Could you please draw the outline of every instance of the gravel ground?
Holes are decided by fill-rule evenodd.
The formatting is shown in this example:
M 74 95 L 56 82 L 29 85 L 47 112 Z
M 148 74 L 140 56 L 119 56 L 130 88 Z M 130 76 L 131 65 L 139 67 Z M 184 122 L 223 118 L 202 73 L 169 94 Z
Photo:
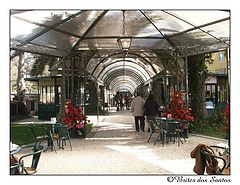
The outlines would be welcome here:
M 65 149 L 57 149 L 57 153 L 50 150 L 43 152 L 38 167 L 38 171 L 36 175 L 165 175 L 176 174 L 189 175 L 194 174 L 193 169 L 196 160 L 190 158 L 190 153 L 198 144 L 202 143 L 208 145 L 224 144 L 228 143 L 224 140 L 213 138 L 190 135 L 186 141 L 178 147 L 177 143 L 168 143 L 163 146 L 159 141 L 154 146 L 154 142 L 157 135 L 154 135 L 149 143 L 146 142 L 149 136 L 149 132 L 136 132 L 134 128 L 134 120 L 129 111 L 122 111 L 116 112 L 112 111 L 108 116 L 101 116 L 91 133 L 89 133 L 85 139 L 78 139 L 72 138 L 71 140 L 73 151 L 70 150 L 69 143 L 66 145 Z M 26 150 L 22 150 L 18 155 L 19 156 L 26 152 Z M 30 162 L 26 160 L 25 163 Z

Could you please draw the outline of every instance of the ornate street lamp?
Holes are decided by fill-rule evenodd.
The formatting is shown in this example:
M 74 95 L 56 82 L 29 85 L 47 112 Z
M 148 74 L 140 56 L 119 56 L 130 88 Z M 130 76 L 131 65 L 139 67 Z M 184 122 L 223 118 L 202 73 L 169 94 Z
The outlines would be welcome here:
M 129 50 L 131 46 L 132 38 L 127 35 L 126 31 L 125 16 L 125 10 L 122 10 L 123 14 L 123 31 L 122 36 L 120 36 L 117 40 L 118 43 L 120 48 L 124 51 L 128 51 Z

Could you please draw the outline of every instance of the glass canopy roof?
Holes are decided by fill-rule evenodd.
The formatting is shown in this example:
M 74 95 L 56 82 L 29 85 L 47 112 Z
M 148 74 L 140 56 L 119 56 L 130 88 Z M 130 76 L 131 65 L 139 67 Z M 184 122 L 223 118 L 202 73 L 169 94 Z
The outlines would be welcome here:
M 20 10 L 10 10 L 10 49 L 59 57 L 63 57 L 75 52 L 84 52 L 90 50 L 95 50 L 94 54 L 88 63 L 86 70 L 105 84 L 116 90 L 123 89 L 133 91 L 137 86 L 164 70 L 160 53 L 164 52 L 173 55 L 174 52 L 180 57 L 222 50 L 230 47 L 230 12 L 227 10 L 125 10 L 125 27 L 127 35 L 132 38 L 132 43 L 127 55 L 121 51 L 116 40 L 123 34 L 123 12 L 120 10 L 30 10 L 26 11 Z

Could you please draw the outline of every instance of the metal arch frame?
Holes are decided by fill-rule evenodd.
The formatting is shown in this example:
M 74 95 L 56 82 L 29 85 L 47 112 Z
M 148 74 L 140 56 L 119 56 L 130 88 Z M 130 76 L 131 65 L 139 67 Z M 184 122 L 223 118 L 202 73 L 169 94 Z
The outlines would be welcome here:
M 115 78 L 122 77 L 124 76 L 124 73 L 123 72 L 119 70 L 120 71 L 115 71 L 115 72 L 110 74 L 106 80 L 105 81 L 104 80 L 105 84 L 110 84 Z M 143 84 L 144 80 L 136 74 L 135 74 L 130 71 L 129 70 L 127 74 L 125 71 L 125 76 L 130 78 L 131 79 L 137 83 L 141 84 L 142 82 Z
M 99 77 L 106 68 L 112 65 L 113 65 L 118 62 L 124 62 L 125 61 L 126 62 L 133 63 L 137 65 L 138 65 L 138 64 L 131 60 L 125 60 L 127 59 L 123 60 L 117 60 L 112 63 L 111 63 L 107 65 L 105 65 L 105 67 L 101 70 L 97 76 L 98 79 Z M 148 70 L 144 69 L 144 67 L 140 65 L 139 66 L 145 71 L 146 71 L 149 76 L 150 79 L 151 77 L 151 76 Z M 128 66 L 130 66 L 129 64 Z
M 107 59 L 113 56 L 123 54 L 124 56 L 124 52 L 118 52 L 111 54 L 104 58 L 97 64 L 92 72 L 92 74 L 93 76 L 96 70 L 99 66 L 99 65 L 105 61 Z M 128 54 L 134 55 L 140 57 L 138 58 L 142 58 L 145 62 L 149 64 L 155 73 L 156 76 L 157 72 L 153 65 L 152 66 L 151 61 L 150 63 L 147 59 L 136 53 L 133 53 L 129 51 Z
M 141 68 L 145 71 L 146 71 L 149 76 L 150 79 L 151 77 L 151 76 L 149 72 L 145 69 L 144 70 L 143 66 L 139 65 L 136 63 L 130 60 L 125 60 L 127 59 L 123 60 L 118 60 L 112 63 L 105 66 L 99 73 L 96 78 L 99 78 L 102 72 L 108 67 L 112 65 L 113 65 L 118 62 L 122 62 L 126 61 L 130 63 L 133 63 L 139 66 L 141 67 L 139 68 Z M 129 66 L 131 65 L 126 65 L 125 63 L 125 66 Z M 113 68 L 108 69 L 110 70 Z
M 127 72 L 131 72 L 133 74 L 137 75 L 140 79 L 144 80 L 148 80 L 144 74 L 140 71 L 139 70 L 139 74 L 137 71 L 131 69 L 134 67 L 126 65 L 125 66 L 125 70 L 123 70 L 122 66 L 118 66 L 113 68 L 112 69 L 108 74 L 106 73 L 103 74 L 101 78 L 99 76 L 99 79 L 103 81 L 111 74 L 115 72 L 122 71 L 123 73 L 123 71 Z
M 122 77 L 124 76 L 119 76 L 117 77 L 113 80 L 108 83 L 110 84 L 114 84 L 118 82 L 119 81 L 126 81 L 130 82 L 131 85 L 135 85 L 133 84 L 138 85 L 141 83 L 139 81 L 135 81 L 129 76 L 125 76 L 124 80 Z
M 130 88 L 132 87 L 125 86 L 127 90 L 128 89 L 131 93 L 134 93 L 134 89 Z M 120 86 L 112 89 L 116 92 L 117 92 L 121 89 L 119 88 L 123 88 L 121 87 Z
M 113 85 L 110 85 L 114 91 L 114 89 L 118 89 L 120 87 L 127 87 L 130 88 L 134 93 L 134 89 L 138 86 L 133 86 L 133 85 L 128 83 L 123 86 L 123 82 L 121 81 L 117 82 Z
M 125 87 L 120 86 L 118 87 L 114 88 L 116 87 L 113 88 L 114 92 L 116 92 L 120 91 L 121 87 L 123 89 L 124 88 L 131 92 L 132 93 L 134 93 L 134 89 L 130 88 L 132 87 L 125 86 Z
M 121 68 L 116 70 L 115 70 L 111 72 L 108 76 L 101 80 L 104 82 L 106 82 L 115 78 L 118 76 L 124 76 L 124 73 L 122 69 Z M 133 79 L 137 79 L 141 82 L 144 82 L 144 79 L 139 74 L 134 72 L 135 71 L 130 70 L 126 70 L 125 68 L 125 75 L 130 76 L 135 78 Z
M 195 26 L 195 25 L 175 14 L 163 9 L 161 11 L 186 23 L 195 27 L 188 29 L 181 32 L 170 35 L 166 35 L 167 38 L 171 40 L 172 37 L 186 33 L 190 31 L 199 29 L 200 30 L 212 37 L 216 39 L 220 42 L 224 44 L 228 47 L 231 44 L 226 41 L 223 41 L 217 37 L 206 31 L 205 31 L 201 29 L 207 26 L 212 25 L 213 25 L 217 23 L 225 21 L 230 20 L 230 16 L 220 19 L 210 22 L 208 22 L 205 24 Z M 29 38 L 31 40 L 21 41 L 23 42 L 18 44 L 19 46 L 27 44 L 26 42 L 28 42 L 32 44 L 31 41 L 32 40 L 36 38 L 40 36 L 46 32 L 52 29 L 58 32 L 61 32 L 67 35 L 70 35 L 77 36 L 77 35 L 69 33 L 69 32 L 55 28 L 59 25 L 63 23 L 76 16 L 78 16 L 75 14 L 80 14 L 86 11 L 91 11 L 89 10 L 81 10 L 76 13 L 71 15 L 65 19 L 62 20 L 51 26 L 46 26 L 48 25 L 42 26 L 47 29 L 45 29 L 40 32 Z M 35 51 L 32 52 L 31 49 L 27 50 L 23 48 L 16 48 L 12 47 L 9 49 L 16 49 L 14 50 L 24 51 L 32 53 L 36 53 L 45 55 L 44 51 L 39 52 Z M 148 20 L 149 22 L 154 24 L 154 20 L 150 19 L 152 18 L 147 15 L 147 13 L 141 10 L 134 10 L 137 11 L 141 11 Z M 162 39 L 165 37 L 156 37 L 152 36 L 154 37 L 149 37 L 149 39 Z M 104 36 L 102 37 L 96 37 L 93 39 L 102 38 L 106 38 L 113 37 L 115 36 Z M 62 54 L 60 54 L 56 57 L 63 57 L 66 55 Z M 83 39 L 91 39 L 94 37 L 86 37 Z M 146 39 L 144 38 L 148 39 L 148 37 L 139 37 L 141 38 Z M 230 12 L 229 10 L 222 10 L 220 11 L 225 11 Z M 50 53 L 46 54 L 49 55 L 55 56 Z M 34 25 L 34 22 L 30 20 L 27 20 L 33 23 Z M 80 36 L 76 37 L 81 39 L 81 37 Z M 13 14 L 11 15 L 16 15 L 17 18 L 17 14 Z M 96 16 L 97 19 L 100 16 Z M 112 11 L 110 10 L 104 10 L 107 11 Z M 134 37 L 137 38 L 139 38 L 138 37 Z M 102 12 L 104 11 L 103 9 Z M 203 52 L 198 52 L 201 53 Z M 187 54 L 183 55 L 184 56 Z
M 144 83 L 144 79 L 143 79 L 135 73 L 134 73 L 131 71 L 127 71 L 123 72 L 122 70 L 117 70 L 119 71 L 116 71 L 112 73 L 103 81 L 105 84 L 109 84 L 110 82 L 115 80 L 115 78 L 121 77 L 123 78 L 124 76 L 131 79 L 137 83 L 142 84 L 140 83 Z
M 125 85 L 133 87 L 133 90 L 135 86 L 136 88 L 140 83 L 141 82 L 137 82 L 131 79 L 132 78 L 128 76 L 124 79 L 123 80 L 122 76 L 119 76 L 116 78 L 108 84 L 108 86 L 112 86 L 111 87 L 123 84 L 125 84 Z
M 124 79 L 126 80 L 119 80 L 115 82 L 113 82 L 110 84 L 108 85 L 111 86 L 117 86 L 115 85 L 122 83 L 120 84 L 127 83 L 124 85 L 129 85 L 133 87 L 137 87 L 139 85 L 137 84 L 132 83 L 129 79 Z

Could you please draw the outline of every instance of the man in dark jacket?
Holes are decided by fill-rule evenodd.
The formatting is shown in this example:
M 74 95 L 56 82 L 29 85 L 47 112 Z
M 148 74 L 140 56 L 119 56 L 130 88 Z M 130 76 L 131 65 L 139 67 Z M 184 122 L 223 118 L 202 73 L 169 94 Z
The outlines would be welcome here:
M 149 95 L 144 105 L 144 110 L 145 110 L 144 112 L 147 118 L 148 126 L 148 132 L 150 132 L 150 123 L 151 121 L 155 122 L 156 121 L 156 117 L 158 113 L 159 107 L 159 106 L 155 99 L 154 98 L 153 94 L 149 94 Z

